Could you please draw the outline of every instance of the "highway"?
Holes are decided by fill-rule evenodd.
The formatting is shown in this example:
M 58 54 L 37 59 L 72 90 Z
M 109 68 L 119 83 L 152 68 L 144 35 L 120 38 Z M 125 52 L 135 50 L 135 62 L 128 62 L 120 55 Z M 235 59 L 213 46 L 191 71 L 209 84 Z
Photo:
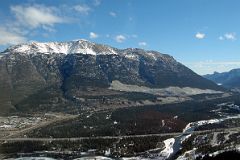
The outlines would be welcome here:
M 183 133 L 181 132 L 175 132 L 173 133 L 165 133 L 155 134 L 137 135 L 133 135 L 115 136 L 105 136 L 87 137 L 81 137 L 63 138 L 32 138 L 28 137 L 20 138 L 22 137 L 16 138 L 7 137 L 3 138 L 0 138 L 0 141 L 5 142 L 25 141 L 42 141 L 46 142 L 51 141 L 77 141 L 93 139 L 115 139 L 132 138 L 150 137 L 157 136 L 171 136 L 175 137 L 180 135 Z M 193 134 L 197 134 L 209 132 L 223 132 L 236 131 L 240 132 L 240 127 L 236 127 L 232 128 L 228 128 L 211 130 L 195 131 L 191 133 Z

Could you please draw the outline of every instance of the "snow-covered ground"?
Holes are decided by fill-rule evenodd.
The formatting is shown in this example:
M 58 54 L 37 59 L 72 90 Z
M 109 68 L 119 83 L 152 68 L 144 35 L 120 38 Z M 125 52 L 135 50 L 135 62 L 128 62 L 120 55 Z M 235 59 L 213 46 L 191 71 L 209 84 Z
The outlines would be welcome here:
M 191 137 L 191 134 L 189 134 L 181 138 L 181 143 L 182 143 L 186 140 Z
M 193 131 L 191 130 L 193 130 L 197 127 L 208 124 L 211 124 L 218 123 L 224 120 L 220 119 L 211 119 L 209 120 L 205 120 L 194 122 L 192 122 L 188 124 L 187 125 L 183 130 L 184 133 L 191 132 Z
M 166 144 L 164 140 L 164 143 L 166 148 L 160 153 L 164 152 L 166 156 L 164 156 L 165 158 L 166 159 L 170 157 L 175 154 L 175 153 L 181 149 L 181 146 L 182 142 L 189 138 L 196 128 L 203 125 L 210 124 L 218 123 L 229 119 L 233 119 L 240 118 L 240 114 L 237 115 L 232 116 L 228 116 L 218 119 L 202 120 L 200 121 L 192 122 L 186 125 L 186 126 L 183 130 L 182 134 L 180 136 L 166 140 L 167 143 Z M 188 153 L 191 153 L 196 151 L 194 150 L 190 150 L 192 151 L 188 151 Z M 184 159 L 184 154 L 182 158 Z M 172 142 L 174 143 L 171 143 Z M 161 157 L 161 154 L 160 155 Z
M 192 122 L 188 124 L 187 125 L 183 130 L 183 132 L 188 133 L 186 132 L 191 132 L 193 130 L 197 127 L 204 125 L 218 123 L 222 122 L 229 119 L 236 119 L 240 118 L 240 114 L 237 115 L 232 116 L 228 116 L 218 119 L 203 120 L 195 122 Z
M 164 141 L 165 147 L 165 149 L 160 152 L 160 156 L 162 157 L 169 158 L 169 157 L 173 152 L 173 145 L 175 141 L 175 139 L 173 138 L 169 138 L 171 139 L 168 139 Z
M 184 160 L 195 159 L 196 157 L 196 153 L 195 155 L 196 148 L 192 148 L 194 149 L 187 151 L 182 155 L 177 158 L 177 160 Z

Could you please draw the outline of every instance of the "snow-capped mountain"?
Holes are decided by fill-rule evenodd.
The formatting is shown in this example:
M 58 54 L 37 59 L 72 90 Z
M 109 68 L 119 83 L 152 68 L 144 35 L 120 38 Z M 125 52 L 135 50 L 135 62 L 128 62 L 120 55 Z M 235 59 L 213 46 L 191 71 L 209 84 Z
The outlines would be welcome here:
M 142 53 L 142 49 L 135 48 L 131 48 L 125 49 L 122 50 L 105 45 L 94 43 L 84 39 L 79 39 L 81 40 L 76 40 L 65 42 L 44 42 L 46 43 L 38 42 L 34 42 L 22 44 L 17 45 L 10 47 L 3 52 L 6 53 L 19 53 L 23 54 L 34 55 L 39 53 L 44 54 L 65 54 L 63 55 L 72 54 L 82 54 L 98 56 L 99 55 L 117 55 L 125 57 L 131 59 L 138 59 L 139 57 L 138 52 L 141 51 Z M 166 55 L 165 56 L 155 51 L 144 51 L 145 56 L 148 56 L 156 60 L 158 56 L 159 57 L 164 58 Z
M 49 107 L 63 108 L 67 110 L 67 107 L 79 105 L 84 102 L 84 106 L 91 106 L 87 100 L 79 101 L 82 95 L 111 95 L 113 91 L 109 89 L 113 81 L 119 81 L 121 84 L 142 86 L 150 88 L 181 87 L 189 87 L 203 89 L 221 90 L 223 89 L 212 82 L 201 77 L 177 61 L 171 56 L 154 51 L 148 51 L 136 48 L 120 49 L 114 48 L 106 45 L 98 44 L 84 40 L 75 40 L 77 41 L 39 43 L 35 42 L 13 46 L 8 48 L 1 54 L 0 63 L 0 107 L 3 112 L 8 112 L 12 110 L 23 110 L 24 108 L 33 109 L 32 105 L 45 109 Z
M 29 54 L 41 53 L 48 54 L 54 53 L 71 54 L 79 53 L 84 54 L 97 55 L 104 54 L 102 55 L 113 54 L 117 54 L 111 47 L 104 45 L 98 45 L 96 44 L 83 39 L 79 40 L 72 41 L 66 42 L 52 42 L 44 43 L 36 42 L 32 42 L 28 44 L 22 44 L 14 46 L 11 47 L 6 50 L 9 52 L 11 52 Z

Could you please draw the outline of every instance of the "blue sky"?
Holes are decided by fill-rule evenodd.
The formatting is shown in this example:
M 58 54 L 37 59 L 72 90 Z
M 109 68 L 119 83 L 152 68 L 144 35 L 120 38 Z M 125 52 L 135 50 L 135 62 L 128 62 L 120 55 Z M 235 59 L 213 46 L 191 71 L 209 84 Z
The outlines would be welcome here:
M 240 40 L 237 38 L 240 33 L 240 1 L 238 0 L 69 0 L 38 0 L 0 0 L 0 51 L 2 51 L 10 45 L 32 41 L 38 41 L 42 42 L 51 41 L 66 41 L 78 39 L 87 39 L 94 42 L 107 44 L 119 48 L 138 47 L 150 50 L 156 50 L 162 53 L 166 53 L 171 55 L 179 61 L 200 74 L 212 73 L 214 71 L 224 72 L 234 68 L 240 68 Z

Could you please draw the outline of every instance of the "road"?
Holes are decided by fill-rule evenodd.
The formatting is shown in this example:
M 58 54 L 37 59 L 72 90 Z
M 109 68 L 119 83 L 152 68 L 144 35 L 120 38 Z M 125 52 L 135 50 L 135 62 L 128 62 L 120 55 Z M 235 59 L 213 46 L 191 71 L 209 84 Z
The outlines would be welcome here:
M 90 139 L 111 139 L 128 138 L 139 138 L 144 137 L 161 136 L 176 136 L 181 134 L 181 132 L 177 132 L 175 133 L 171 133 L 155 134 L 139 135 L 134 135 L 118 136 L 104 136 L 88 137 L 84 137 L 68 138 L 0 138 L 0 141 L 67 141 L 65 140 L 72 141 L 76 141 Z
M 23 141 L 46 141 L 44 142 L 53 141 L 77 141 L 91 139 L 109 139 L 134 138 L 148 137 L 157 136 L 174 136 L 172 137 L 178 136 L 182 134 L 182 132 L 176 132 L 172 133 L 168 133 L 154 134 L 138 135 L 134 135 L 118 136 L 103 136 L 89 137 L 85 137 L 67 138 L 9 138 L 11 137 L 0 138 L 0 141 L 8 142 Z M 235 127 L 233 128 L 227 128 L 223 129 L 209 130 L 198 131 L 194 131 L 193 134 L 197 134 L 209 132 L 223 132 L 236 131 L 240 132 L 240 127 Z

